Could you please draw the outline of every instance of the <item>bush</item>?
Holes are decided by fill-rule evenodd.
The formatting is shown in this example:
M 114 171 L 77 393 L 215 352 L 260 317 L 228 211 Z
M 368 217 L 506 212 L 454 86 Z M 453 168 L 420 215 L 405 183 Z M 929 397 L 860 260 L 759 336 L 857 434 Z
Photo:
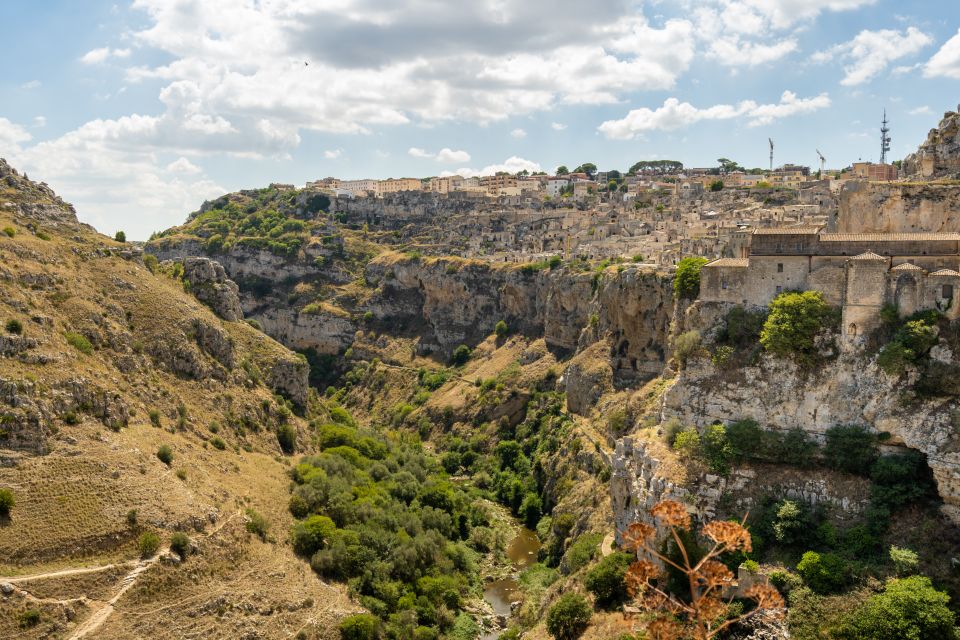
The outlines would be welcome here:
M 23 333 L 23 325 L 21 321 L 17 319 L 11 319 L 7 321 L 5 327 L 6 331 L 11 334 L 15 334 L 19 335 Z
M 599 545 L 602 540 L 602 535 L 594 533 L 586 533 L 579 536 L 571 543 L 564 556 L 566 567 L 570 573 L 574 573 L 588 564 L 595 557 L 599 550 Z
M 148 531 L 141 534 L 138 539 L 138 548 L 142 558 L 149 558 L 155 555 L 159 548 L 161 542 L 159 537 L 155 532 Z
M 16 502 L 15 497 L 12 491 L 8 489 L 0 489 L 0 517 L 8 517 Z
M 189 537 L 184 533 L 180 532 L 176 532 L 171 536 L 170 549 L 182 559 L 185 560 L 189 555 L 191 548 L 191 543 Z
M 796 568 L 806 585 L 819 594 L 835 593 L 841 590 L 850 582 L 850 567 L 842 558 L 832 553 L 825 553 L 821 554 L 813 551 L 807 551 L 802 557 Z
M 297 554 L 308 557 L 324 547 L 336 530 L 334 522 L 328 516 L 312 515 L 305 520 L 294 525 L 291 531 L 291 542 L 294 550 Z
M 18 620 L 19 627 L 23 629 L 31 628 L 37 626 L 41 620 L 41 612 L 36 609 L 29 609 L 24 611 L 19 615 Z
M 698 331 L 692 330 L 683 333 L 677 336 L 674 341 L 674 355 L 681 366 L 685 366 L 689 358 L 695 355 L 700 351 L 701 343 L 701 337 Z
M 132 529 L 136 528 L 138 525 L 138 513 L 137 509 L 130 509 L 126 515 L 126 522 L 128 527 Z
M 679 432 L 674 439 L 673 448 L 681 457 L 688 459 L 694 458 L 700 456 L 700 437 L 697 431 L 693 428 L 688 428 Z
M 157 428 L 161 427 L 161 417 L 160 412 L 152 408 L 148 413 L 149 419 L 152 425 Z
M 262 541 L 266 541 L 270 524 L 262 514 L 249 507 L 246 511 L 247 520 L 245 526 L 247 531 L 259 537 Z
M 877 359 L 878 366 L 889 375 L 901 375 L 909 365 L 920 364 L 930 350 L 938 341 L 938 330 L 936 326 L 937 316 L 933 315 L 926 315 L 906 322 L 895 334 L 893 338 L 879 353 Z
M 857 425 L 839 425 L 827 429 L 824 451 L 825 462 L 830 468 L 849 473 L 863 475 L 868 475 L 874 462 L 878 457 L 877 442 L 877 437 L 865 428 Z
M 719 192 L 724 188 L 724 184 L 722 180 L 716 180 L 711 182 L 709 186 L 710 191 L 715 192 Z
M 898 575 L 902 576 L 914 573 L 918 567 L 919 561 L 917 553 L 909 549 L 891 545 L 889 551 L 889 555 L 892 562 Z
M 159 460 L 168 466 L 171 464 L 173 457 L 172 448 L 168 445 L 161 445 L 157 450 L 156 455 Z
M 119 230 L 115 233 L 114 240 L 117 242 L 122 243 L 126 243 L 126 236 L 125 231 Z
M 707 263 L 707 259 L 700 257 L 687 257 L 680 260 L 677 266 L 673 284 L 675 294 L 678 299 L 694 299 L 699 295 L 701 272 L 702 267 Z
M 597 605 L 604 608 L 610 608 L 618 605 L 628 597 L 626 585 L 624 579 L 628 568 L 634 560 L 634 556 L 627 553 L 616 552 L 605 557 L 593 568 L 588 572 L 584 583 L 586 588 L 594 595 Z
M 285 424 L 280 426 L 277 432 L 277 438 L 281 449 L 285 454 L 290 455 L 296 451 L 297 435 L 297 430 L 291 425 Z
M 770 310 L 760 335 L 760 341 L 765 350 L 779 357 L 791 357 L 803 366 L 810 366 L 818 360 L 818 350 L 815 339 L 820 331 L 835 329 L 839 319 L 835 309 L 829 306 L 820 291 L 806 291 L 804 292 L 786 292 L 779 295 L 770 303 Z
M 341 621 L 339 629 L 342 640 L 376 640 L 379 636 L 379 620 L 371 614 L 362 613 L 345 617 Z
M 78 333 L 69 331 L 65 333 L 65 338 L 68 344 L 84 354 L 89 355 L 91 354 L 93 349 L 92 345 L 86 337 Z
M 734 455 L 733 448 L 728 439 L 724 425 L 718 423 L 708 426 L 705 430 L 701 442 L 701 450 L 711 470 L 716 474 L 726 475 L 730 470 Z
M 499 338 L 506 337 L 509 333 L 509 329 L 507 324 L 502 319 L 496 323 L 494 330 L 495 335 Z
M 156 273 L 159 264 L 158 259 L 155 255 L 145 253 L 142 258 L 143 263 L 146 268 L 152 273 Z
M 11 226 L 7 226 L 3 228 L 3 233 L 9 237 L 12 238 L 16 235 L 17 232 L 15 228 Z
M 581 595 L 574 593 L 564 593 L 550 608 L 547 615 L 546 627 L 549 633 L 557 640 L 576 640 L 586 630 L 592 615 L 592 611 L 588 602 Z
M 948 608 L 949 596 L 933 587 L 930 579 L 924 576 L 913 576 L 888 581 L 883 592 L 872 596 L 851 615 L 843 630 L 842 637 L 851 639 L 890 640 L 954 640 L 956 636 L 954 627 L 955 621 L 954 613 Z
M 462 344 L 457 347 L 454 350 L 451 357 L 451 363 L 455 366 L 460 366 L 464 364 L 468 361 L 472 354 L 471 349 L 467 346 Z
M 211 438 L 210 442 L 213 447 L 218 450 L 225 450 L 226 444 L 222 438 L 216 436 Z

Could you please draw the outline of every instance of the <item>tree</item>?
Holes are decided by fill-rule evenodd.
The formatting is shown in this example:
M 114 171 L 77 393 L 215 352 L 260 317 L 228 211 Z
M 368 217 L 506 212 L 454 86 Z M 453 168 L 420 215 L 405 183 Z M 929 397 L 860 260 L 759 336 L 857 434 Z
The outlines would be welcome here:
M 342 619 L 339 628 L 341 640 L 376 640 L 379 636 L 379 621 L 375 616 L 366 613 L 362 613 L 348 616 Z
M 291 540 L 294 551 L 300 555 L 308 557 L 323 547 L 331 537 L 336 530 L 336 525 L 328 516 L 312 515 L 305 520 L 294 525 L 291 531 Z
M 711 192 L 719 192 L 724 188 L 724 184 L 722 180 L 716 180 L 711 182 L 709 188 Z
M 170 547 L 171 551 L 175 552 L 180 558 L 185 560 L 189 554 L 191 549 L 191 543 L 189 538 L 184 532 L 175 532 L 171 538 Z
M 160 546 L 160 538 L 155 532 L 147 531 L 142 533 L 138 539 L 138 547 L 142 558 L 149 558 L 155 555 Z
M 956 638 L 954 627 L 955 621 L 954 613 L 948 607 L 949 597 L 946 593 L 936 590 L 927 576 L 912 576 L 888 581 L 883 592 L 872 596 L 853 613 L 842 633 L 842 637 L 854 640 L 952 640 Z
M 917 553 L 909 549 L 891 545 L 889 551 L 889 555 L 892 562 L 898 575 L 901 576 L 907 575 L 915 572 L 919 563 L 919 559 Z
M 719 172 L 722 174 L 727 174 L 736 171 L 744 171 L 744 168 L 736 162 L 726 158 L 720 158 L 717 160 L 719 167 Z
M 707 259 L 700 257 L 687 257 L 680 260 L 677 267 L 674 279 L 674 291 L 678 298 L 694 299 L 699 295 L 701 271 L 702 267 L 707 263 Z
M 548 632 L 557 640 L 576 640 L 587 627 L 592 616 L 591 606 L 580 594 L 569 592 L 562 595 L 548 611 L 546 625 Z
M 469 359 L 471 355 L 471 349 L 465 345 L 461 344 L 453 351 L 451 358 L 451 364 L 458 366 L 465 364 Z
M 777 296 L 770 304 L 770 311 L 761 332 L 760 341 L 765 350 L 780 357 L 793 357 L 799 364 L 810 365 L 817 359 L 818 351 L 815 339 L 820 330 L 835 328 L 838 318 L 836 312 L 827 304 L 822 293 L 818 291 L 806 291 L 802 292 L 785 292 Z
M 494 330 L 495 334 L 498 338 L 506 337 L 509 333 L 509 328 L 505 321 L 501 320 L 496 323 Z
M 566 165 L 562 165 L 558 167 L 557 168 L 555 174 L 558 175 L 563 175 L 571 173 L 570 172 Z
M 853 474 L 868 475 L 878 455 L 877 444 L 877 436 L 860 425 L 836 425 L 827 430 L 825 438 L 824 454 L 827 467 Z
M 596 173 L 598 167 L 593 163 L 588 163 L 590 162 L 579 165 L 574 171 L 574 173 L 585 173 L 592 179 Z
M 161 445 L 158 449 L 156 453 L 157 458 L 169 467 L 171 463 L 173 458 L 172 448 L 168 445 Z
M 297 437 L 297 431 L 291 424 L 284 424 L 279 427 L 277 431 L 277 437 L 280 448 L 286 454 L 291 454 L 296 451 Z
M 751 535 L 742 524 L 729 521 L 709 521 L 701 527 L 700 536 L 713 543 L 696 554 L 684 540 L 696 540 L 687 508 L 679 502 L 667 500 L 655 505 L 649 513 L 667 533 L 676 553 L 664 553 L 656 540 L 658 528 L 645 522 L 636 522 L 628 526 L 623 535 L 625 550 L 642 553 L 643 558 L 630 565 L 625 578 L 629 595 L 640 608 L 655 615 L 646 628 L 649 638 L 692 638 L 702 640 L 717 638 L 729 628 L 762 612 L 773 618 L 783 617 L 785 605 L 782 597 L 774 587 L 766 584 L 755 584 L 743 594 L 744 599 L 755 601 L 755 607 L 743 614 L 723 600 L 722 591 L 735 580 L 733 573 L 720 559 L 726 553 L 749 553 L 752 549 Z M 661 588 L 664 571 L 665 566 L 683 579 L 682 589 Z M 654 564 L 651 557 L 663 564 Z
M 114 239 L 116 242 L 125 243 L 126 241 L 126 236 L 124 231 L 120 230 L 118 230 L 115 234 Z
M 13 492 L 8 489 L 0 489 L 0 517 L 8 517 L 15 504 L 15 498 Z
M 627 596 L 625 578 L 627 570 L 635 557 L 630 554 L 617 552 L 605 557 L 593 568 L 588 572 L 584 583 L 587 590 L 594 594 L 597 605 L 604 608 L 609 608 L 617 605 Z
M 802 557 L 796 568 L 806 584 L 815 592 L 819 594 L 826 594 L 838 592 L 849 583 L 850 575 L 850 567 L 842 558 L 832 553 L 820 553 L 813 551 L 807 551 Z

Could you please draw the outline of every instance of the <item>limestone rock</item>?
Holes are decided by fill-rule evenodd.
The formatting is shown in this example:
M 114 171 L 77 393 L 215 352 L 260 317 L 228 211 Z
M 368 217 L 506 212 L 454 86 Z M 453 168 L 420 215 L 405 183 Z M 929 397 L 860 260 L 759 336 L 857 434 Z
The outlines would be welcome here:
M 188 257 L 183 260 L 185 280 L 190 283 L 190 289 L 197 298 L 206 304 L 223 319 L 229 321 L 243 320 L 243 312 L 240 304 L 239 291 L 237 284 L 228 278 L 224 269 L 219 263 L 204 257 Z

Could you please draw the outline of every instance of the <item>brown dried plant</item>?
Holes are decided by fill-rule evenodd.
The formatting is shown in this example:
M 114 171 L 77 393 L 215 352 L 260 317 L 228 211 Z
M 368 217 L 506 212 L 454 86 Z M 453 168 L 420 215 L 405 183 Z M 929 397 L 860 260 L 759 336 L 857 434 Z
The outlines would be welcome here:
M 651 515 L 670 532 L 680 557 L 676 561 L 656 549 L 656 528 L 649 524 L 639 522 L 629 525 L 622 536 L 625 549 L 644 555 L 630 566 L 625 577 L 628 593 L 640 608 L 654 615 L 654 619 L 646 625 L 647 636 L 653 640 L 674 640 L 682 638 L 705 640 L 716 638 L 726 629 L 763 612 L 770 618 L 781 618 L 785 611 L 785 604 L 781 595 L 774 587 L 763 584 L 755 584 L 742 596 L 755 602 L 755 609 L 739 615 L 730 615 L 733 596 L 723 599 L 724 588 L 733 584 L 734 574 L 718 559 L 723 553 L 739 551 L 751 552 L 751 538 L 743 522 L 713 521 L 701 526 L 700 535 L 712 543 L 702 558 L 694 562 L 679 533 L 691 529 L 691 518 L 685 507 L 677 501 L 665 500 L 651 508 Z M 661 589 L 658 584 L 665 566 L 673 567 L 689 580 L 689 600 Z M 661 566 L 651 559 L 660 560 Z

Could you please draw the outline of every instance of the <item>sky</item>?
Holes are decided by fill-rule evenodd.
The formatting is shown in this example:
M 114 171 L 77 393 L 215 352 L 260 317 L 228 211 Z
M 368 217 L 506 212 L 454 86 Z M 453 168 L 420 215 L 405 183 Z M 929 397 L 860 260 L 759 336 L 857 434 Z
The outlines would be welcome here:
M 638 160 L 673 159 L 693 167 L 713 166 L 723 156 L 748 167 L 768 166 L 768 138 L 775 140 L 775 162 L 818 166 L 817 148 L 826 156 L 828 169 L 880 158 L 879 125 L 885 108 L 891 124 L 892 160 L 907 156 L 960 100 L 960 2 L 935 0 L 584 0 L 131 0 L 123 2 L 56 0 L 2 0 L 0 12 L 0 155 L 35 180 L 44 181 L 76 206 L 80 219 L 109 234 L 122 228 L 132 240 L 180 223 L 205 200 L 234 190 L 323 178 L 382 178 L 545 170 L 593 162 L 601 169 L 625 169 Z

